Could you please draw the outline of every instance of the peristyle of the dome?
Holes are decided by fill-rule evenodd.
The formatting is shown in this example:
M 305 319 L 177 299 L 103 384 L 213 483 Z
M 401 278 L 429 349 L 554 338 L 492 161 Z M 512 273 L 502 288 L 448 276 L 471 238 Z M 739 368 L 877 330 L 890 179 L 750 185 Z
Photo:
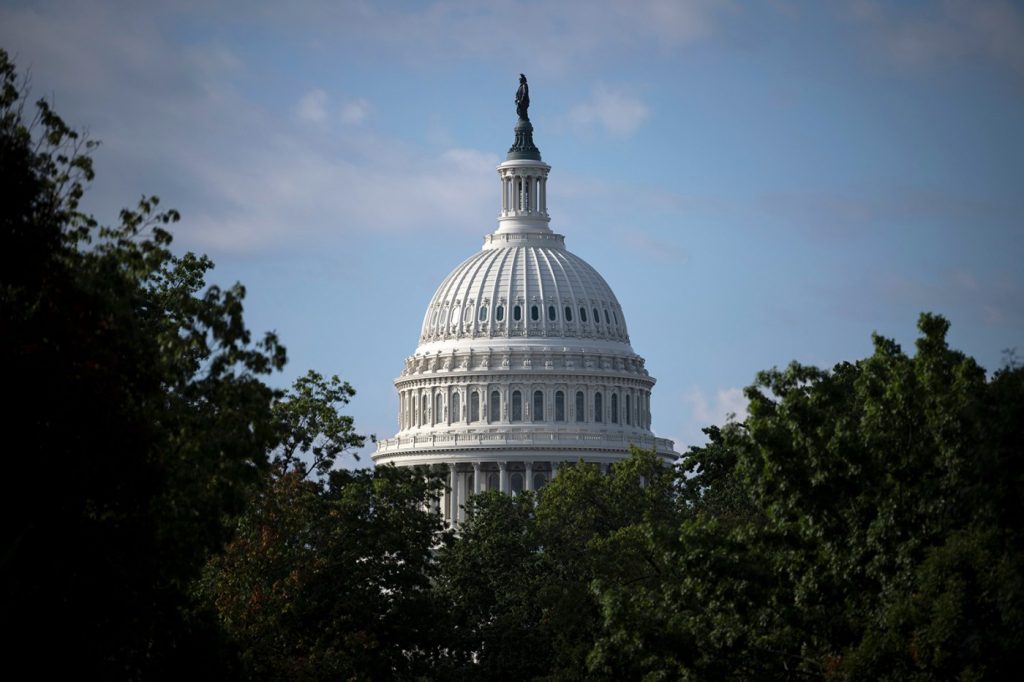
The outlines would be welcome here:
M 671 440 L 656 438 L 650 429 L 650 393 L 655 382 L 630 344 L 624 313 L 609 285 L 589 264 L 566 249 L 564 237 L 548 228 L 547 180 L 550 169 L 533 143 L 533 127 L 521 106 L 515 142 L 498 171 L 501 189 L 498 229 L 484 238 L 483 249 L 456 267 L 442 282 L 431 299 L 422 323 L 419 344 L 395 383 L 399 393 L 399 431 L 394 438 L 379 441 L 373 460 L 378 464 L 448 466 L 451 486 L 442 503 L 445 517 L 454 523 L 461 519 L 467 495 L 495 488 L 509 493 L 544 487 L 562 462 L 589 461 L 606 468 L 629 456 L 630 445 L 653 450 L 669 461 L 676 457 Z

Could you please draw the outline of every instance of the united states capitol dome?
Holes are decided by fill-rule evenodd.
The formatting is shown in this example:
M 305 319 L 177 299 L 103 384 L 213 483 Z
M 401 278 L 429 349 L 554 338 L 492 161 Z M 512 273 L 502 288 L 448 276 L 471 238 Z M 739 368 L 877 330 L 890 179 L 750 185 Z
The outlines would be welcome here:
M 399 395 L 398 432 L 394 438 L 379 440 L 374 463 L 407 466 L 440 465 L 447 468 L 451 483 L 441 504 L 444 515 L 454 525 L 464 516 L 464 501 L 472 494 L 492 489 L 510 493 L 541 488 L 556 474 L 559 464 L 584 460 L 606 469 L 629 456 L 631 445 L 652 450 L 669 462 L 677 457 L 672 441 L 655 437 L 650 428 L 650 396 L 655 382 L 630 344 L 625 315 L 609 285 L 594 268 L 566 249 L 564 237 L 549 228 L 547 181 L 551 167 L 542 161 L 527 113 L 529 96 L 525 77 L 521 76 L 514 141 L 505 161 L 498 166 L 500 206 L 497 229 L 484 237 L 483 248 L 452 270 L 435 291 L 422 322 L 418 345 L 395 382 Z
M 469 258 L 448 275 L 434 294 L 423 322 L 420 339 L 423 351 L 440 347 L 446 342 L 460 342 L 479 338 L 494 339 L 589 339 L 629 343 L 625 319 L 617 299 L 604 279 L 585 261 L 565 249 L 564 237 L 552 233 L 504 234 L 499 232 L 488 236 L 482 251 Z

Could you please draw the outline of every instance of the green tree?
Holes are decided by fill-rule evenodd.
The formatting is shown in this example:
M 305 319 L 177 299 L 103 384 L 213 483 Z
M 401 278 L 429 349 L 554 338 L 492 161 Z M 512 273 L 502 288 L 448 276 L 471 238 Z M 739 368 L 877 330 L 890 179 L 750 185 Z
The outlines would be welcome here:
M 610 475 L 603 474 L 596 465 L 581 462 L 560 467 L 558 476 L 535 496 L 527 492 L 514 497 L 492 493 L 472 497 L 467 505 L 468 519 L 441 552 L 437 587 L 439 603 L 450 605 L 452 636 L 445 651 L 442 679 L 623 679 L 624 668 L 610 664 L 610 656 L 594 648 L 603 626 L 602 595 L 611 590 L 661 580 L 663 559 L 649 550 L 674 530 L 673 472 L 653 454 L 636 450 L 630 460 L 617 463 Z
M 0 50 L 0 182 L 6 191 L 0 210 L 0 351 L 10 367 L 4 378 L 10 399 L 2 417 L 12 465 L 2 488 L 2 621 L 11 650 L 43 667 L 73 666 L 77 674 L 93 672 L 104 678 L 179 677 L 193 670 L 230 672 L 215 622 L 190 600 L 190 586 L 210 557 L 222 549 L 249 497 L 263 486 L 270 471 L 269 456 L 295 463 L 297 450 L 309 450 L 315 470 L 326 470 L 341 450 L 362 440 L 351 434 L 351 421 L 331 411 L 351 395 L 350 387 L 312 374 L 300 380 L 290 397 L 266 385 L 264 377 L 283 366 L 286 352 L 272 333 L 255 340 L 243 322 L 243 287 L 206 286 L 204 277 L 213 264 L 203 256 L 172 254 L 169 226 L 179 219 L 175 211 L 159 211 L 156 197 L 143 198 L 136 209 L 122 211 L 118 225 L 106 228 L 78 208 L 93 171 L 89 154 L 96 144 L 84 140 L 40 99 L 29 118 L 13 64 Z
M 1005 679 L 1017 669 L 1024 646 L 1021 534 L 1018 523 L 1022 496 L 1021 453 L 1024 386 L 1019 368 L 1001 369 L 990 382 L 974 361 L 946 345 L 947 322 L 939 316 L 922 315 L 916 355 L 909 357 L 893 341 L 876 336 L 873 356 L 826 371 L 800 365 L 760 373 L 747 392 L 750 403 L 747 421 L 708 431 L 712 442 L 686 453 L 678 486 L 684 516 L 675 539 L 659 545 L 671 562 L 670 578 L 646 590 L 603 593 L 606 617 L 603 636 L 614 642 L 636 640 L 626 663 L 641 663 L 632 676 L 653 679 Z
M 441 478 L 409 468 L 379 467 L 373 470 L 334 470 L 323 479 L 309 480 L 302 471 L 281 467 L 281 473 L 258 497 L 238 522 L 237 530 L 225 553 L 210 562 L 203 583 L 204 597 L 212 602 L 227 633 L 239 647 L 246 677 L 254 679 L 300 679 L 349 680 L 416 679 L 426 674 L 430 653 L 441 648 L 441 613 L 436 609 L 431 584 L 434 548 L 444 525 L 439 515 L 427 510 L 442 488 Z
M 467 519 L 440 552 L 436 591 L 438 604 L 448 605 L 448 618 L 440 624 L 448 630 L 444 649 L 437 666 L 442 679 L 465 680 L 485 679 L 502 680 L 531 679 L 542 675 L 550 666 L 553 643 L 545 619 L 544 599 L 551 593 L 550 569 L 540 548 L 535 527 L 534 495 L 526 493 L 513 497 L 495 491 L 472 496 L 466 504 Z

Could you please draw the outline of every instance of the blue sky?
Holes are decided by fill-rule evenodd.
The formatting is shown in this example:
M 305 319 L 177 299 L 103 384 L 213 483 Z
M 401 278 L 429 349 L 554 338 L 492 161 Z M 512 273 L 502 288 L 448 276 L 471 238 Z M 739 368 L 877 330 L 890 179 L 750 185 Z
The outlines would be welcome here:
M 912 347 L 919 312 L 939 312 L 952 320 L 951 342 L 994 371 L 1005 348 L 1024 345 L 1024 8 L 998 0 L 923 2 L 522 2 L 156 2 L 0 1 L 0 43 L 31 76 L 33 96 L 49 96 L 65 119 L 101 141 L 88 207 L 105 223 L 143 194 L 155 194 L 182 213 L 174 247 L 207 253 L 218 263 L 210 282 L 246 284 L 249 326 L 279 332 L 291 357 L 281 385 L 310 368 L 344 377 L 359 391 L 349 409 L 361 431 L 388 438 L 396 429 L 397 401 L 392 382 L 416 344 L 422 317 L 434 289 L 497 226 L 497 165 L 511 143 L 518 73 L 529 75 L 535 140 L 553 169 L 549 183 L 551 226 L 612 285 L 626 313 L 633 345 L 656 378 L 652 428 L 683 446 L 701 441 L 700 427 L 744 408 L 741 390 L 762 369 L 798 361 L 825 366 L 870 354 L 872 330 Z

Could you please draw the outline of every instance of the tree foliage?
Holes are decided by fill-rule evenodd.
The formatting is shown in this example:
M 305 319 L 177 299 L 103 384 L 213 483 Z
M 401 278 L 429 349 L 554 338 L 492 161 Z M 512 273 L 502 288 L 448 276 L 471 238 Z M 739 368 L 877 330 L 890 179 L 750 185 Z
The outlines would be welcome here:
M 240 647 L 245 675 L 254 679 L 337 679 L 354 680 L 409 679 L 426 673 L 424 651 L 435 649 L 442 631 L 437 629 L 431 584 L 432 548 L 443 527 L 439 515 L 424 510 L 440 491 L 440 479 L 409 469 L 382 467 L 375 470 L 332 470 L 325 479 L 309 480 L 299 471 L 286 471 L 258 496 L 238 523 L 236 533 L 223 555 L 214 559 L 207 568 L 202 590 L 215 606 L 227 633 Z
M 78 207 L 93 172 L 89 154 L 96 145 L 80 137 L 41 99 L 28 118 L 20 84 L 7 54 L 0 50 L 0 179 L 6 196 L 0 207 L 0 350 L 8 364 L 5 382 L 10 399 L 2 415 L 12 461 L 30 465 L 3 477 L 2 617 L 9 645 L 23 656 L 47 661 L 55 649 L 66 648 L 68 665 L 113 679 L 209 668 L 223 659 L 216 630 L 188 598 L 190 583 L 230 536 L 233 519 L 268 478 L 270 452 L 288 458 L 307 446 L 323 471 L 345 447 L 362 443 L 348 419 L 331 412 L 351 395 L 350 387 L 309 374 L 288 397 L 264 383 L 267 375 L 283 366 L 286 352 L 272 333 L 255 340 L 244 324 L 241 284 L 225 289 L 204 284 L 212 262 L 204 256 L 173 254 L 169 226 L 179 219 L 177 212 L 160 210 L 157 197 L 143 197 L 134 210 L 123 210 L 118 225 L 102 226 Z
M 565 468 L 533 503 L 496 498 L 470 501 L 471 519 L 441 557 L 441 588 L 459 619 L 454 650 L 465 650 L 457 678 L 502 677 L 524 679 L 1004 679 L 1018 668 L 1024 646 L 1024 568 L 1019 523 L 1024 487 L 1021 461 L 1024 371 L 1009 365 L 989 379 L 974 361 L 946 345 L 947 321 L 923 314 L 915 355 L 909 357 L 893 341 L 876 336 L 873 356 L 826 370 L 796 364 L 760 373 L 746 393 L 751 403 L 746 421 L 707 429 L 709 443 L 688 451 L 674 473 L 643 452 L 605 477 L 588 464 Z M 512 635 L 530 654 L 524 654 L 504 637 Z

